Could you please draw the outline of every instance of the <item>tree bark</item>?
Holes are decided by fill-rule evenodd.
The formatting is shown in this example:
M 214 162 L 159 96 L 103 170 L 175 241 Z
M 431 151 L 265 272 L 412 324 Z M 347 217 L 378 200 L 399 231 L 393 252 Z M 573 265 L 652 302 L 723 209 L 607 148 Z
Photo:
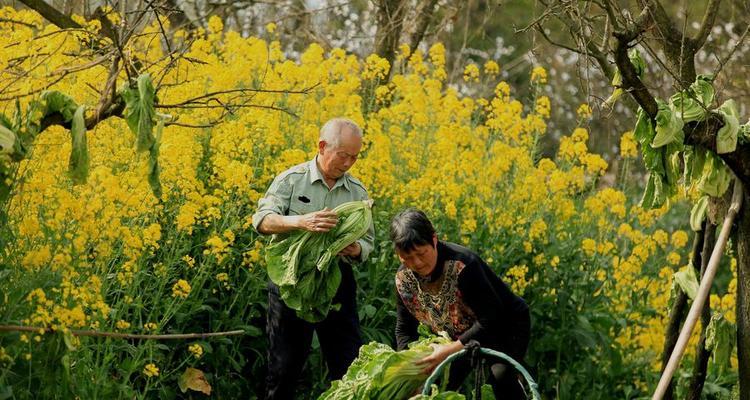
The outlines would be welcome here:
M 415 51 L 423 39 L 426 31 L 432 21 L 435 10 L 437 4 L 437 0 L 423 0 L 416 10 L 416 20 L 415 29 L 410 38 L 410 49 L 412 53 Z
M 42 0 L 20 0 L 20 2 L 27 6 L 27 7 L 36 11 L 43 17 L 55 25 L 63 29 L 78 28 L 82 27 L 68 16 L 62 13 Z
M 739 372 L 740 400 L 750 400 L 750 209 L 750 197 L 746 188 L 745 190 L 744 206 L 740 209 L 739 214 L 736 238 L 738 259 L 737 266 L 737 287 L 736 308 L 737 342 Z
M 711 318 L 710 295 L 703 308 L 701 316 L 701 333 L 699 342 L 697 345 L 693 373 L 688 391 L 687 400 L 700 400 L 706 377 L 708 361 L 712 353 L 705 348 L 706 336 L 706 331 Z M 693 264 L 695 268 L 699 270 L 699 282 L 704 276 L 715 242 L 716 225 L 709 222 L 704 222 L 706 232 L 702 252 L 700 267 L 697 264 Z
M 377 24 L 378 24 L 375 42 L 375 53 L 388 61 L 391 67 L 389 71 L 392 71 L 397 47 L 402 31 L 404 18 L 407 8 L 408 0 L 378 0 Z
M 681 326 L 686 316 L 687 310 L 687 302 L 688 296 L 684 291 L 679 290 L 676 298 L 673 303 L 669 316 L 669 320 L 665 334 L 665 338 L 661 360 L 662 364 L 661 371 L 663 372 L 666 366 L 677 341 L 679 336 Z M 695 233 L 694 239 L 691 251 L 691 260 L 693 265 L 702 265 L 702 255 L 701 250 L 704 246 L 705 236 L 706 222 L 704 221 L 702 230 Z M 674 389 L 671 382 L 663 398 L 665 400 L 672 400 L 674 397 Z

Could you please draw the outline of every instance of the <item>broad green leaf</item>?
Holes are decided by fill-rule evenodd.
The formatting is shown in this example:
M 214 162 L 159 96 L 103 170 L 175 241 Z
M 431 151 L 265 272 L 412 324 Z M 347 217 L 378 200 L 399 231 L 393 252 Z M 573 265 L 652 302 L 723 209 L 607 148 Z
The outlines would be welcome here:
M 10 129 L 4 126 L 0 125 L 0 157 L 4 156 L 10 159 L 10 155 L 13 154 L 14 150 L 16 146 L 17 138 L 15 133 Z
M 651 147 L 658 148 L 673 142 L 680 143 L 684 142 L 684 134 L 683 129 L 684 123 L 682 119 L 671 109 L 669 105 L 663 102 L 659 101 L 659 109 L 655 118 L 656 124 L 656 134 L 651 144 Z
M 674 279 L 677 284 L 682 291 L 687 294 L 690 299 L 695 299 L 698 290 L 699 284 L 695 272 L 694 266 L 690 263 L 689 265 L 685 266 L 678 271 L 674 273 Z
M 79 106 L 74 115 L 72 120 L 71 137 L 72 143 L 71 152 L 69 160 L 69 174 L 74 184 L 82 184 L 86 182 L 89 169 L 89 157 L 87 144 L 86 129 L 84 116 L 85 110 L 85 106 Z
M 730 322 L 720 313 L 713 313 L 710 321 L 706 329 L 706 338 L 705 347 L 712 352 L 714 363 L 719 366 L 720 371 L 726 371 L 730 364 L 730 358 L 736 342 L 736 326 Z
M 724 120 L 724 126 L 717 131 L 716 146 L 716 150 L 718 154 L 733 152 L 736 148 L 738 138 L 739 124 L 736 105 L 733 99 L 729 99 L 722 104 L 717 110 Z
M 692 208 L 690 216 L 690 225 L 692 230 L 696 232 L 702 230 L 702 223 L 705 218 L 707 208 L 708 204 L 708 196 L 704 195 L 698 200 Z
M 78 108 L 78 106 L 74 100 L 69 96 L 58 91 L 46 91 L 42 93 L 41 98 L 42 102 L 45 106 L 41 116 L 42 117 L 55 113 L 60 113 L 63 117 L 64 121 L 68 122 L 72 120 L 74 115 Z
M 337 254 L 347 246 L 362 237 L 368 230 L 372 222 L 371 201 L 355 201 L 338 205 L 333 211 L 337 213 L 339 221 L 333 229 L 325 233 L 315 233 L 299 230 L 293 232 L 283 238 L 276 236 L 266 250 L 267 270 L 271 281 L 278 285 L 281 297 L 285 304 L 296 311 L 299 317 L 311 322 L 321 321 L 334 306 L 332 302 L 341 281 L 341 271 L 335 264 Z
M 650 172 L 647 182 L 646 188 L 640 202 L 640 206 L 644 208 L 652 208 L 652 205 L 654 202 L 655 191 L 654 174 Z
M 445 344 L 451 342 L 449 338 L 432 336 L 412 343 L 408 349 L 396 352 L 389 346 L 375 342 L 371 342 L 361 347 L 358 357 L 352 363 L 343 377 L 339 380 L 332 382 L 331 387 L 318 398 L 321 400 L 380 399 L 384 400 L 408 398 L 423 385 L 428 376 L 416 362 L 429 355 L 433 352 L 432 344 Z
M 713 197 L 719 197 L 723 195 L 729 187 L 732 177 L 732 172 L 716 154 L 706 151 L 706 160 L 703 165 L 701 176 L 697 183 L 697 188 L 703 193 Z
M 137 77 L 136 88 L 132 88 L 128 85 L 122 90 L 121 94 L 126 104 L 125 117 L 127 123 L 131 131 L 136 134 L 137 151 L 145 151 L 151 149 L 154 142 L 153 130 L 155 113 L 154 100 L 155 102 L 155 90 L 152 85 L 150 75 L 144 74 Z

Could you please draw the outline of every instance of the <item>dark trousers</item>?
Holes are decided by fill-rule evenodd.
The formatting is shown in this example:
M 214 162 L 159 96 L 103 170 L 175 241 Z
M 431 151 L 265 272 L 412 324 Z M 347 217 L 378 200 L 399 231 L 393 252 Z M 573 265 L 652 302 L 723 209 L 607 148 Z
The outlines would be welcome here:
M 313 331 L 317 332 L 322 352 L 328 368 L 328 378 L 332 380 L 339 379 L 343 376 L 351 363 L 357 356 L 362 343 L 356 304 L 356 286 L 351 265 L 339 261 L 342 277 L 341 283 L 333 300 L 333 304 L 340 303 L 342 307 L 337 311 L 331 310 L 323 321 L 316 323 L 310 323 L 298 317 L 295 312 L 284 304 L 280 296 L 278 287 L 269 281 L 269 303 L 267 321 L 267 332 L 269 340 L 268 358 L 268 371 L 265 396 L 266 400 L 293 399 L 296 385 L 311 346 Z
M 528 348 L 530 333 L 530 317 L 528 310 L 516 318 L 515 323 L 507 328 L 508 335 L 494 343 L 480 344 L 484 347 L 490 348 L 505 353 L 518 362 L 522 362 Z M 490 384 L 497 399 L 510 400 L 520 400 L 525 398 L 523 389 L 518 380 L 519 374 L 512 366 L 503 362 L 496 362 L 497 358 L 487 358 L 492 361 L 489 366 L 489 371 L 486 382 Z M 456 391 L 462 384 L 472 369 L 471 361 L 468 355 L 455 360 L 451 363 L 447 389 Z

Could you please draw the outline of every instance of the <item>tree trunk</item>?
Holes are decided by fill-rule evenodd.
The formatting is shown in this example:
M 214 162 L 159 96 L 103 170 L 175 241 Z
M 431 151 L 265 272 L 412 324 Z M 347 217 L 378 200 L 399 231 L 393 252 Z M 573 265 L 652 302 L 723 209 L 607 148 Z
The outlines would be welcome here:
M 414 30 L 412 33 L 409 46 L 412 53 L 415 51 L 423 39 L 427 29 L 432 21 L 435 10 L 437 4 L 437 0 L 423 0 L 416 11 L 416 22 Z
M 377 22 L 378 24 L 375 42 L 375 53 L 388 61 L 391 67 L 391 72 L 395 58 L 396 51 L 402 30 L 404 18 L 407 8 L 408 1 L 404 0 L 378 0 Z
M 662 363 L 661 371 L 663 372 L 666 366 L 677 341 L 679 336 L 681 326 L 686 316 L 687 308 L 687 296 L 684 291 L 679 290 L 677 296 L 674 300 L 669 316 L 669 320 L 665 334 L 665 340 L 661 359 Z M 706 226 L 705 220 L 702 225 L 703 229 L 695 233 L 694 240 L 691 251 L 691 260 L 693 265 L 702 265 L 702 258 L 701 249 L 704 247 Z M 674 389 L 671 382 L 662 400 L 672 400 L 674 397 Z
M 707 370 L 708 361 L 711 354 L 705 347 L 706 337 L 706 331 L 711 318 L 710 295 L 703 308 L 701 316 L 701 333 L 699 342 L 697 346 L 692 379 L 689 386 L 687 400 L 700 400 L 703 387 L 704 387 Z M 704 224 L 706 232 L 702 252 L 702 259 L 699 270 L 700 281 L 704 276 L 715 242 L 716 225 L 709 222 Z M 698 269 L 697 264 L 693 264 Z
M 738 259 L 737 268 L 737 293 L 736 306 L 737 342 L 739 369 L 740 400 L 750 400 L 750 209 L 750 196 L 745 188 L 744 197 L 744 206 L 740 209 L 738 217 L 736 238 Z

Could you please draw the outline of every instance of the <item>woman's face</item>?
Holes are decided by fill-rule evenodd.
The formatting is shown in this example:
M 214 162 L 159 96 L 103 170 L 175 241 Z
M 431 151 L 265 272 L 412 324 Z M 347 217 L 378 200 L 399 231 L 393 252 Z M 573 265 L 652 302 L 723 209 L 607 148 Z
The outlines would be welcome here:
M 436 266 L 437 258 L 437 237 L 433 235 L 433 243 L 430 244 L 420 245 L 408 252 L 396 248 L 396 253 L 401 263 L 414 272 L 425 277 L 430 275 Z

